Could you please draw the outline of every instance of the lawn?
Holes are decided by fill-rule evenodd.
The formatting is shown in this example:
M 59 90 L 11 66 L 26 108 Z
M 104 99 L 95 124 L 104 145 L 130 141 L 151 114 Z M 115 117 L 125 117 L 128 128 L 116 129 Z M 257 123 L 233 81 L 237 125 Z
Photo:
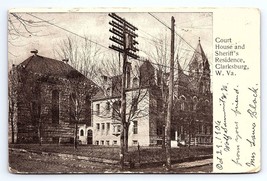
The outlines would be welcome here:
M 90 157 L 107 159 L 114 160 L 118 160 L 119 162 L 120 147 L 94 146 L 88 146 L 90 145 L 83 146 L 79 146 L 75 151 L 72 145 L 45 145 L 45 144 L 41 146 L 33 144 L 15 144 L 10 146 L 10 148 L 19 148 L 28 150 L 36 153 L 41 152 L 58 153 L 73 154 L 81 156 L 85 156 Z M 129 152 L 126 156 L 126 161 L 131 162 L 143 164 L 164 162 L 165 158 L 164 150 L 160 147 L 140 147 L 140 153 L 137 147 L 129 147 Z M 188 148 L 189 147 L 173 148 L 171 150 L 171 157 L 174 162 L 178 162 L 182 161 L 186 159 L 194 158 L 198 156 L 207 155 L 212 155 L 212 147 L 196 146 L 192 147 Z

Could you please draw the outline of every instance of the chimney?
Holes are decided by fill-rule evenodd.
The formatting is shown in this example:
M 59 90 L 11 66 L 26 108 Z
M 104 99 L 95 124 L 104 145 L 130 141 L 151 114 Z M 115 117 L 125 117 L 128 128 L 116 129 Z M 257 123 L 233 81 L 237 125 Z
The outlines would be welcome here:
M 36 56 L 38 52 L 38 50 L 36 49 L 33 50 L 29 52 L 32 53 Z
M 62 59 L 63 62 L 68 63 L 69 59 L 67 57 L 66 59 Z

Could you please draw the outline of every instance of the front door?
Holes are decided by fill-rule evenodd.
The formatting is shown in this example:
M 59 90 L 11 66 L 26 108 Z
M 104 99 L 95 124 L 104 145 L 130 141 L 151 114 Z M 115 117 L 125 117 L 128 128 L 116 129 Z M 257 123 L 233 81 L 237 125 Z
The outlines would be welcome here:
M 87 137 L 87 144 L 92 145 L 93 143 L 93 134 L 92 130 L 88 130 Z

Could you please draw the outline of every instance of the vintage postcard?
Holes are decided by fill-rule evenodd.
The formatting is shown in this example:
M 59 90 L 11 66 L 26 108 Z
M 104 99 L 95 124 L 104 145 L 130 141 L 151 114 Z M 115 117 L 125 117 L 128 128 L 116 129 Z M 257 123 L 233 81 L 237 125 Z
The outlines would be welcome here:
M 97 8 L 93 9 L 13 9 L 8 12 L 8 37 L 9 87 L 8 91 L 9 109 L 9 169 L 11 173 L 166 173 L 250 173 L 259 172 L 261 168 L 260 119 L 260 10 L 253 8 L 160 8 L 156 9 L 140 8 Z

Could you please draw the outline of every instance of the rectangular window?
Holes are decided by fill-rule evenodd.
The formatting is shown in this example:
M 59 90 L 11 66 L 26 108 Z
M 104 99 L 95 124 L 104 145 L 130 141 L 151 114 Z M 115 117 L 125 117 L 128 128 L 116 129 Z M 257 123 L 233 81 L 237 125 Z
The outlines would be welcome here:
M 121 125 L 118 125 L 117 128 L 117 132 L 120 133 L 121 131 Z
M 114 134 L 116 130 L 116 126 L 114 125 L 113 125 L 113 132 Z
M 104 145 L 104 140 L 101 140 L 101 145 Z
M 207 134 L 210 135 L 211 133 L 211 127 L 209 126 L 207 126 Z
M 109 112 L 110 110 L 110 102 L 107 102 L 106 105 L 106 111 Z
M 99 145 L 99 141 L 96 141 L 95 144 L 98 145 Z
M 110 123 L 106 123 L 107 125 L 106 124 L 107 128 L 106 127 L 107 130 L 107 135 L 109 133 L 110 129 Z
M 108 139 L 106 142 L 106 145 L 110 145 L 110 143 Z
M 198 124 L 198 134 L 201 134 L 201 126 L 202 125 Z
M 133 134 L 138 134 L 138 125 L 137 121 L 133 121 Z
M 102 123 L 102 131 L 106 130 L 105 129 L 105 123 Z
M 201 127 L 201 133 L 204 134 L 204 133 L 205 128 L 203 124 Z
M 135 113 L 137 111 L 138 107 L 138 98 L 133 98 L 132 101 L 132 112 Z
M 98 123 L 96 124 L 97 130 L 98 132 L 100 129 L 100 124 Z
M 117 141 L 115 140 L 113 140 L 113 145 L 117 145 Z
M 137 140 L 133 140 L 133 145 L 138 145 L 138 141 Z
M 96 115 L 99 115 L 100 113 L 100 104 L 96 104 Z

